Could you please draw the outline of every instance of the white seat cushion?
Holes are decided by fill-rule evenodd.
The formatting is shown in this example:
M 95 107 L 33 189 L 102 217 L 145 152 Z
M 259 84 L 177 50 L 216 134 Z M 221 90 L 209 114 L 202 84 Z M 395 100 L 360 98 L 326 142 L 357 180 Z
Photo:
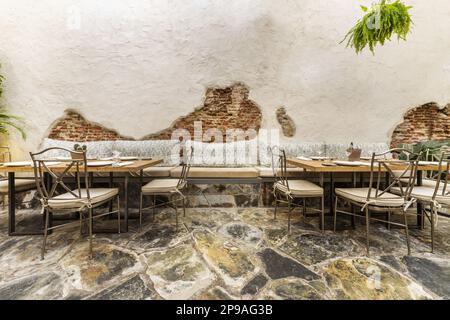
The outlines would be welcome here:
M 171 170 L 175 168 L 176 167 L 150 167 L 143 170 L 143 175 L 146 177 L 156 177 L 160 178 L 165 177 L 170 177 Z
M 16 178 L 15 183 L 16 192 L 24 191 L 36 188 L 36 183 L 34 179 L 17 179 Z M 4 194 L 8 193 L 8 191 L 9 185 L 8 180 L 1 180 L 0 183 L 0 194 Z
M 374 206 L 383 207 L 400 207 L 404 205 L 404 200 L 401 196 L 391 193 L 385 193 L 380 196 L 375 198 L 376 190 L 375 188 L 372 188 L 371 193 L 370 205 Z M 358 203 L 365 204 L 367 199 L 369 188 L 335 188 L 335 194 L 341 197 Z M 383 191 L 378 191 L 379 194 Z
M 82 208 L 88 202 L 86 189 L 81 189 L 81 198 L 78 198 L 68 192 L 49 199 L 48 203 L 51 208 L 58 209 Z M 112 198 L 118 194 L 119 190 L 118 188 L 90 188 L 89 192 L 91 200 L 91 204 L 94 205 L 102 202 Z M 78 189 L 73 191 L 76 194 L 78 194 Z
M 142 193 L 145 194 L 169 193 L 177 192 L 179 188 L 177 188 L 179 180 L 177 179 L 155 179 L 142 187 Z
M 311 182 L 304 180 L 288 180 L 289 190 L 288 190 L 286 186 L 278 182 L 275 184 L 275 188 L 283 193 L 287 193 L 290 190 L 291 195 L 302 197 L 319 197 L 323 196 L 323 188 Z
M 411 193 L 411 197 L 415 198 L 421 201 L 430 202 L 431 202 L 434 192 L 434 188 L 432 188 L 425 186 L 418 186 L 414 187 Z M 435 200 L 441 204 L 448 205 L 450 205 L 450 195 L 442 195 L 442 189 L 440 189 L 437 194 Z M 392 193 L 400 194 L 400 188 L 396 187 L 395 188 L 391 188 Z M 445 191 L 448 193 L 449 191 L 450 190 Z

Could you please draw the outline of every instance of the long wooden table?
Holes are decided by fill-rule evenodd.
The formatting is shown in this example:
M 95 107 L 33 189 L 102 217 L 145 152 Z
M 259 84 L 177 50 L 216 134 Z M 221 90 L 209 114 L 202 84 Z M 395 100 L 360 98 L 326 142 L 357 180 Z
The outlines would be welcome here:
M 128 188 L 129 178 L 132 174 L 140 176 L 141 181 L 143 176 L 143 170 L 161 163 L 164 160 L 158 159 L 153 159 L 149 160 L 134 160 L 133 163 L 125 166 L 114 166 L 110 165 L 106 166 L 88 166 L 87 170 L 91 177 L 91 182 L 95 173 L 109 173 L 109 184 L 112 188 L 114 173 L 120 173 L 124 174 L 124 184 L 125 200 L 124 198 L 125 226 L 124 231 L 128 232 Z M 10 236 L 38 235 L 43 234 L 43 230 L 23 231 L 16 231 L 16 212 L 15 208 L 16 204 L 15 197 L 16 193 L 15 186 L 16 173 L 33 173 L 33 166 L 21 166 L 17 167 L 9 166 L 0 166 L 0 173 L 8 173 L 8 232 Z M 51 166 L 51 171 L 56 171 L 63 170 L 67 167 L 67 163 L 62 162 Z M 47 173 L 45 179 L 51 179 L 50 175 Z M 69 171 L 75 171 L 75 167 Z
M 305 171 L 316 172 L 320 174 L 320 183 L 323 188 L 324 184 L 324 174 L 329 174 L 330 178 L 330 212 L 333 213 L 333 192 L 334 188 L 333 173 L 351 173 L 353 174 L 352 178 L 353 186 L 357 188 L 356 174 L 358 173 L 362 174 L 371 172 L 370 161 L 365 161 L 367 165 L 353 166 L 338 165 L 330 166 L 325 164 L 333 161 L 325 160 L 327 161 L 309 160 L 303 160 L 295 158 L 287 158 L 286 160 L 288 164 L 304 169 Z M 438 171 L 440 166 L 436 163 L 432 164 L 424 164 L 418 166 L 417 177 L 417 185 L 422 185 L 424 171 Z M 422 226 L 422 208 L 420 202 L 417 205 L 417 224 L 420 229 Z M 389 167 L 393 170 L 405 170 L 407 166 L 398 165 L 396 164 Z M 386 180 L 389 179 L 389 171 L 382 167 L 380 171 L 386 174 Z M 361 175 L 361 188 L 363 183 L 363 179 Z

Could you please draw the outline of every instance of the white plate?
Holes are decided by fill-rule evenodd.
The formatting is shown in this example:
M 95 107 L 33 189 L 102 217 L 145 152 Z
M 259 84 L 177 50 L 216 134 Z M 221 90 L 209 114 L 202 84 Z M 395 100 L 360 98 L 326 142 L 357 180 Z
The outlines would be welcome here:
M 358 166 L 362 166 L 366 165 L 366 163 L 355 161 L 341 161 L 337 160 L 337 161 L 332 162 L 338 165 L 347 166 L 351 166 L 355 167 Z
M 313 160 L 330 160 L 330 157 L 322 156 L 314 156 L 310 158 Z
M 87 162 L 87 166 L 95 167 L 98 166 L 108 166 L 113 164 L 113 161 L 95 161 L 91 162 Z
M 419 161 L 418 164 L 421 165 L 434 165 L 438 166 L 439 164 L 439 162 L 431 161 Z M 445 164 L 444 162 L 443 164 Z
M 6 167 L 16 167 L 27 166 L 31 166 L 32 164 L 32 162 L 30 161 L 23 161 L 19 162 L 7 162 L 2 164 Z
M 306 157 L 300 156 L 296 158 L 303 161 L 310 161 L 313 159 Z
M 124 157 L 120 157 L 118 158 L 122 161 L 127 161 L 136 160 L 139 158 L 135 156 L 122 156 Z M 105 161 L 111 161 L 115 159 L 112 157 L 107 157 L 105 158 L 101 158 L 98 160 Z

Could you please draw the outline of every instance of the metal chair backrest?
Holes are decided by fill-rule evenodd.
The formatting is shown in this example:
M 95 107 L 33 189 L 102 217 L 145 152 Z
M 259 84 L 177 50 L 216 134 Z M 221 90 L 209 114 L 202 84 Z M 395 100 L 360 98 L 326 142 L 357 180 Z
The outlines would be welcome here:
M 34 175 L 38 192 L 44 204 L 47 204 L 48 200 L 58 195 L 58 187 L 62 188 L 66 192 L 74 196 L 70 198 L 58 198 L 57 201 L 64 201 L 84 198 L 88 202 L 90 201 L 89 182 L 89 177 L 87 169 L 86 151 L 73 151 L 68 149 L 56 147 L 52 147 L 36 153 L 29 152 L 33 163 Z M 66 151 L 73 159 L 62 160 L 51 158 L 46 159 L 45 154 L 52 151 Z M 64 181 L 65 177 L 75 179 L 76 189 L 74 190 L 68 187 Z M 44 174 L 49 174 L 52 179 L 52 183 L 47 183 L 44 178 Z M 84 187 L 86 193 L 82 194 L 81 174 L 84 174 Z M 61 165 L 56 165 L 55 162 L 61 162 L 65 164 L 65 168 L 61 168 Z M 68 174 L 74 174 L 74 177 Z M 55 163 L 53 168 L 52 163 Z
M 447 191 L 448 186 L 448 182 L 450 171 L 450 153 L 448 152 L 442 152 L 442 153 L 439 160 L 439 166 L 438 173 L 435 177 L 436 183 L 433 194 L 432 201 L 436 201 L 435 200 L 438 195 L 442 196 L 446 196 L 450 195 L 450 191 Z
M 402 197 L 408 200 L 414 187 L 417 176 L 418 165 L 422 155 L 422 153 L 416 154 L 409 150 L 400 148 L 395 148 L 379 154 L 373 153 L 371 163 L 370 180 L 367 201 L 370 201 L 380 197 L 389 192 L 391 188 L 395 186 L 399 187 Z M 389 173 L 389 184 L 383 189 L 381 189 L 383 173 Z M 397 157 L 393 157 L 393 159 L 386 159 L 387 154 L 397 155 Z M 376 189 L 374 186 L 375 174 L 376 176 Z M 400 160 L 402 155 L 407 160 Z M 406 185 L 405 184 L 405 179 L 408 179 Z
M 272 162 L 272 168 L 274 177 L 276 182 L 282 185 L 289 191 L 289 184 L 287 174 L 287 166 L 286 155 L 285 150 L 280 148 L 276 146 L 272 146 L 274 147 L 269 148 L 271 154 Z
M 193 154 L 193 148 L 191 145 L 191 152 L 189 157 L 182 165 L 182 170 L 177 186 L 177 188 L 182 188 L 186 186 L 187 184 L 187 178 L 189 177 L 189 173 L 191 165 Z

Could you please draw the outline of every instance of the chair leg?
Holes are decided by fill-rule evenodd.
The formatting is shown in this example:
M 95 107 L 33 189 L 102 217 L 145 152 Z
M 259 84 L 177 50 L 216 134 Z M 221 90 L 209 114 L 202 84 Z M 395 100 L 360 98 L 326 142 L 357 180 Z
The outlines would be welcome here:
M 80 235 L 84 234 L 83 233 L 83 211 L 79 211 L 80 227 Z
M 321 198 L 321 227 L 322 233 L 324 232 L 325 228 L 325 207 L 324 200 L 325 202 L 323 195 Z
M 291 224 L 291 200 L 292 199 L 288 198 L 288 234 L 290 234 Z
M 410 245 L 409 230 L 408 225 L 407 216 L 405 211 L 403 211 L 404 220 L 405 230 L 406 240 L 407 244 L 408 256 L 411 254 Z
M 186 217 L 186 200 L 184 196 L 182 200 L 183 210 L 183 217 Z
M 431 253 L 434 253 L 434 232 L 435 234 L 434 225 L 434 215 L 435 207 L 433 203 L 430 203 L 430 213 L 431 231 Z
M 277 216 L 278 203 L 278 199 L 276 193 L 274 193 L 275 202 L 274 215 L 274 220 L 276 220 Z
M 303 209 L 302 207 L 303 217 L 306 218 L 306 198 L 303 198 L 302 201 Z
M 121 197 L 117 196 L 117 208 L 118 224 L 118 232 L 120 235 L 121 231 L 121 220 L 120 203 L 120 198 Z
M 173 196 L 170 197 L 170 203 L 171 201 L 174 205 L 175 212 L 176 218 L 176 232 L 178 232 L 178 209 L 176 201 L 173 201 Z
M 93 229 L 93 209 L 91 208 L 89 208 L 89 257 L 91 260 L 93 256 L 92 253 L 93 252 L 92 247 Z
M 366 241 L 367 255 L 370 256 L 370 243 L 369 239 L 370 229 L 369 208 L 367 208 L 365 209 L 366 217 Z
M 391 220 L 391 214 L 390 210 L 387 214 L 387 222 L 388 220 L 387 226 L 387 228 L 390 232 L 391 228 L 391 222 L 390 224 Z
M 336 232 L 337 218 L 338 201 L 338 197 L 336 195 L 335 200 L 334 216 L 333 227 L 334 232 Z
M 142 227 L 142 211 L 143 199 L 143 195 L 141 191 L 140 195 L 139 210 L 139 218 L 140 230 Z
M 49 213 L 47 209 L 44 212 L 45 218 L 44 235 L 43 241 L 43 245 L 41 251 L 41 260 L 45 260 L 44 259 L 46 248 L 46 244 L 48 233 L 49 215 Z
M 152 219 L 153 223 L 155 221 L 156 207 L 156 195 L 153 195 L 153 202 L 152 215 Z

